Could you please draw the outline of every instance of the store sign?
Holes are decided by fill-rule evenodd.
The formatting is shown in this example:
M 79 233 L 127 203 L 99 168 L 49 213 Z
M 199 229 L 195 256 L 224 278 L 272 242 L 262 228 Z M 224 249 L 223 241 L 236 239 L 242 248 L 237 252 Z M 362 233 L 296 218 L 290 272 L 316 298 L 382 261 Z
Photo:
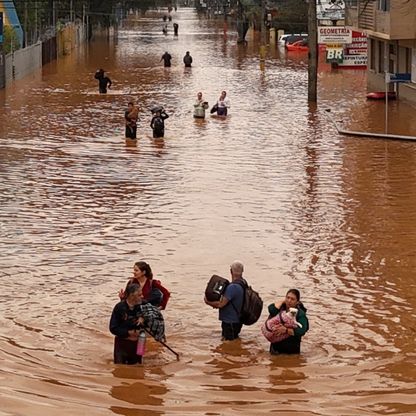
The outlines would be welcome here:
M 341 67 L 367 67 L 367 58 L 368 54 L 367 49 L 367 38 L 366 34 L 362 32 L 352 31 L 352 42 L 344 45 L 344 57 L 343 61 L 338 65 Z
M 338 64 L 343 62 L 344 56 L 344 51 L 342 45 L 334 44 L 330 44 L 326 46 L 326 62 L 329 63 L 336 63 Z
M 348 44 L 352 42 L 352 30 L 348 28 L 344 27 L 332 26 L 318 26 L 318 43 L 323 44 Z
M 343 0 L 317 0 L 317 20 L 341 20 L 345 19 L 345 5 Z

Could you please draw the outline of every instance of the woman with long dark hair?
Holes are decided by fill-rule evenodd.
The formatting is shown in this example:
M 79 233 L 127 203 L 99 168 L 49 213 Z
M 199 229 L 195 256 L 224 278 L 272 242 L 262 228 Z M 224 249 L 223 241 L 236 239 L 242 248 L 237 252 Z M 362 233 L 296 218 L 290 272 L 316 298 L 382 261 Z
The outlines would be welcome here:
M 300 299 L 300 292 L 296 289 L 290 289 L 287 293 L 285 298 L 275 303 L 270 304 L 268 308 L 269 312 L 269 319 L 277 315 L 282 311 L 289 311 L 289 308 L 297 308 L 298 310 L 296 317 L 296 321 L 300 323 L 302 327 L 288 328 L 283 325 L 276 330 L 281 334 L 286 333 L 290 336 L 289 337 L 279 342 L 273 343 L 270 344 L 270 354 L 300 354 L 301 339 L 309 329 L 309 323 L 306 314 L 306 309 Z
M 134 283 L 138 283 L 142 289 L 143 298 L 154 306 L 158 307 L 159 309 L 164 310 L 170 297 L 170 292 L 163 286 L 159 280 L 153 279 L 153 273 L 149 264 L 143 261 L 139 261 L 134 264 L 133 272 L 133 276 L 127 283 L 125 291 L 120 289 L 119 296 L 122 301 L 125 297 L 125 293 L 128 286 Z

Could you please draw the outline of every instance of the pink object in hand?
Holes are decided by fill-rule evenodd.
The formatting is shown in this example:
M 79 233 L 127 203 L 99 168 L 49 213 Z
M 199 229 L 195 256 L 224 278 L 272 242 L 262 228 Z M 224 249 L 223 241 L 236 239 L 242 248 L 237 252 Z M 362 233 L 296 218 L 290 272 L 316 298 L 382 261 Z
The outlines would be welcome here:
M 144 356 L 145 351 L 146 335 L 144 331 L 141 331 L 138 338 L 136 353 L 139 356 Z

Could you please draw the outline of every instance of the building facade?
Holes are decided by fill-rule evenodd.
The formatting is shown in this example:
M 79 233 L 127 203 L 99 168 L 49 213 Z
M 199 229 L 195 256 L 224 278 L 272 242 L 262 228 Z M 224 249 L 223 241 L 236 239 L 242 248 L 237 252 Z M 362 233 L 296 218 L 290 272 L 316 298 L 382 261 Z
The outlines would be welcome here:
M 411 82 L 400 84 L 389 84 L 389 90 L 396 88 L 400 98 L 405 98 L 416 103 L 416 0 L 346 0 L 346 24 L 356 29 L 367 33 L 368 37 L 368 91 L 385 91 L 385 73 L 391 73 L 410 74 Z

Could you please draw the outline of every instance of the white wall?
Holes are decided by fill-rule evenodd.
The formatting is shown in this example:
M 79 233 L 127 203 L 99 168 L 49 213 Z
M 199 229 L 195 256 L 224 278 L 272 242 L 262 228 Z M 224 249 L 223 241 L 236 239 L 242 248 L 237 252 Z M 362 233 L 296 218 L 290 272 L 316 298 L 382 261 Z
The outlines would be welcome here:
M 10 54 L 6 55 L 6 85 L 11 83 L 14 80 L 20 79 L 32 73 L 38 69 L 42 67 L 42 47 L 40 42 L 23 49 L 20 49 Z

